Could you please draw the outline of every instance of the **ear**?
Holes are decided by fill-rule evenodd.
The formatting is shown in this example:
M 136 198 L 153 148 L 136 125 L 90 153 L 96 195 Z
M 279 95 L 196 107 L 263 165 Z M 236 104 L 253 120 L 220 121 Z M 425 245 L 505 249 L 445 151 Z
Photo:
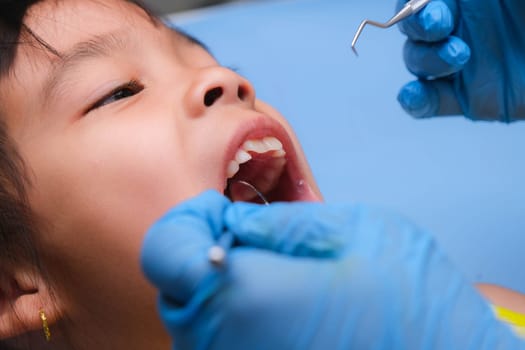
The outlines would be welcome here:
M 21 268 L 14 272 L 10 272 L 2 271 L 0 267 L 0 340 L 12 338 L 31 331 L 42 330 L 43 324 L 40 315 L 40 310 L 44 310 L 49 327 L 58 320 L 58 310 L 47 283 L 41 275 L 33 268 Z

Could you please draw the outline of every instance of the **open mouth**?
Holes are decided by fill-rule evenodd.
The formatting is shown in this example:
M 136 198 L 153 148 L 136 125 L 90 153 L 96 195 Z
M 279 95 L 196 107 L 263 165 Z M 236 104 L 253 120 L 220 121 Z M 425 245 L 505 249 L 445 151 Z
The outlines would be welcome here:
M 260 139 L 246 140 L 240 147 L 228 165 L 227 174 L 227 184 L 224 194 L 233 201 L 241 201 L 259 203 L 282 201 L 291 201 L 310 200 L 310 191 L 306 190 L 305 181 L 298 176 L 299 170 L 293 157 L 287 155 L 282 143 L 275 137 L 270 136 Z

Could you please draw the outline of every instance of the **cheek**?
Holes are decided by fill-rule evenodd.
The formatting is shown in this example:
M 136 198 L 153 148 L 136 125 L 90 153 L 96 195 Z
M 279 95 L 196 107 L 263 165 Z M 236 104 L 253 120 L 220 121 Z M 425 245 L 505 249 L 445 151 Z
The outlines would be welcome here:
M 144 235 L 149 226 L 172 206 L 195 193 L 190 182 L 192 169 L 181 150 L 176 137 L 164 127 L 145 126 L 133 128 L 129 122 L 129 128 L 94 129 L 86 133 L 78 133 L 62 137 L 48 138 L 41 144 L 34 143 L 24 152 L 34 175 L 30 198 L 32 206 L 46 229 L 45 233 L 39 236 L 44 260 L 49 267 L 59 288 L 72 297 L 95 305 L 104 301 L 96 298 L 111 300 L 114 295 L 129 295 L 131 285 L 134 293 L 146 293 L 132 297 L 133 302 L 151 294 L 153 300 L 154 292 L 147 292 L 148 286 L 143 279 L 139 266 L 139 254 Z M 84 276 L 96 276 L 87 280 Z
M 125 129 L 107 128 L 108 131 L 96 129 L 86 133 L 79 133 L 69 138 L 57 139 L 34 153 L 32 164 L 36 179 L 32 198 L 37 212 L 68 238 L 72 231 L 79 240 L 100 236 L 100 241 L 113 239 L 117 242 L 125 237 L 131 248 L 138 250 L 143 234 L 150 224 L 165 212 L 171 206 L 183 199 L 191 189 L 182 170 L 190 170 L 173 135 L 159 128 L 131 128 Z

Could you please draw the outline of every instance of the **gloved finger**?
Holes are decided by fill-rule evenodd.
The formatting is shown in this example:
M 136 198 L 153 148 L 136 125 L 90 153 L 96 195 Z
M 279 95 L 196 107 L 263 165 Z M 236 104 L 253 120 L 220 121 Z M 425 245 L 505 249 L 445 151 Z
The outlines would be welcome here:
M 236 239 L 243 244 L 273 251 L 289 255 L 316 257 L 334 257 L 341 253 L 345 247 L 343 235 L 347 232 L 342 232 L 341 227 L 342 217 L 345 223 L 352 221 L 352 210 L 345 211 L 345 217 L 341 216 L 341 212 L 335 205 L 329 208 L 320 203 L 274 203 L 268 206 L 264 206 L 239 202 L 235 202 L 225 210 L 224 222 L 228 231 L 233 233 Z M 344 229 L 352 226 L 347 224 Z
M 435 116 L 452 115 L 458 115 L 462 114 L 462 109 L 459 103 L 454 90 L 452 81 L 446 78 L 431 81 L 417 80 L 406 84 L 400 91 L 397 98 L 403 109 L 415 118 L 427 118 Z
M 208 251 L 214 244 L 214 238 L 223 233 L 223 224 L 222 220 L 225 207 L 231 203 L 227 198 L 214 191 L 208 191 L 177 206 L 170 211 L 149 229 L 144 240 L 141 255 L 142 269 L 147 277 L 163 294 L 168 296 L 177 303 L 186 303 L 202 281 L 215 272 L 208 259 Z
M 429 3 L 420 11 L 414 15 L 400 22 L 399 27 L 401 32 L 408 36 L 409 40 L 419 41 L 434 42 L 442 40 L 451 34 L 454 29 L 457 16 L 457 5 L 455 0 L 436 0 Z M 397 4 L 397 10 L 401 9 L 407 1 L 405 0 L 399 0 Z
M 470 59 L 471 53 L 469 46 L 461 39 L 451 35 L 447 40 L 437 43 L 429 43 L 406 41 L 404 48 L 404 58 L 407 69 L 416 76 L 426 78 L 430 77 L 435 78 L 447 76 L 460 71 Z

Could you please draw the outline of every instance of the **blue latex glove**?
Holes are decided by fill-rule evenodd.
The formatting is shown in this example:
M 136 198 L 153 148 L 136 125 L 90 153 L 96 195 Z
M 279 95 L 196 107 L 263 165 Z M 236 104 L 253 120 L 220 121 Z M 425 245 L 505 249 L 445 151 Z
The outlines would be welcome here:
M 473 120 L 496 120 L 507 122 L 525 119 L 525 0 L 434 0 L 418 13 L 400 24 L 400 30 L 408 36 L 404 49 L 404 58 L 408 70 L 420 78 L 404 86 L 398 96 L 398 100 L 406 111 L 415 117 L 420 118 L 443 115 L 455 115 L 462 114 Z M 403 5 L 407 1 L 399 0 L 398 7 Z
M 232 203 L 216 192 L 208 192 L 173 209 L 150 229 L 145 239 L 142 255 L 142 266 L 147 276 L 160 291 L 160 314 L 174 341 L 174 349 L 215 349 L 219 350 L 254 349 L 323 349 L 418 349 L 504 350 L 525 348 L 506 326 L 495 320 L 487 304 L 449 263 L 428 235 L 396 216 L 353 205 L 329 205 L 317 203 L 276 203 L 267 207 L 244 203 Z M 226 264 L 222 267 L 215 267 L 208 262 L 208 250 L 223 232 L 234 234 L 239 243 L 230 250 Z

